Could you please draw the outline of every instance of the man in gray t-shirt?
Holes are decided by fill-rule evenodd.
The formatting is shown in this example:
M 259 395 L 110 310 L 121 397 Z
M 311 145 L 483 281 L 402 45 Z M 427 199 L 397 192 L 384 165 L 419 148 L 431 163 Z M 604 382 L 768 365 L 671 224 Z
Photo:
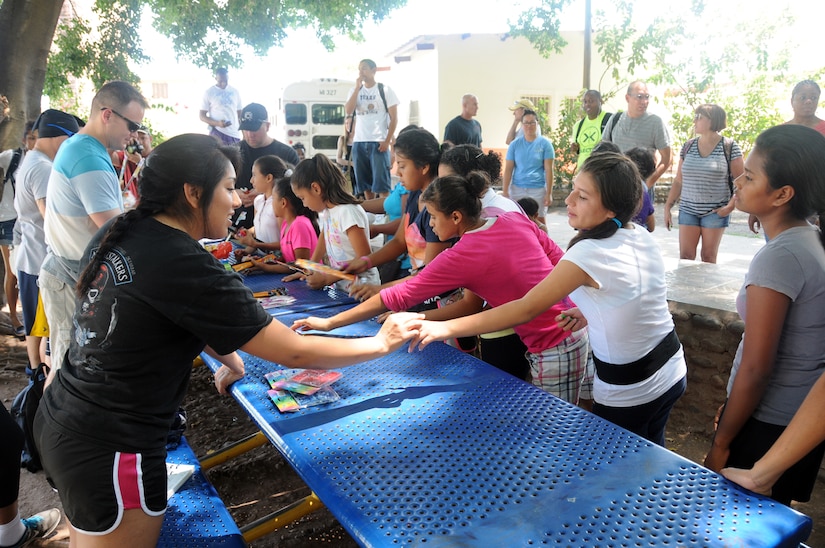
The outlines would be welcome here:
M 33 371 L 45 359 L 41 349 L 41 336 L 32 333 L 38 302 L 38 279 L 41 266 L 45 259 L 47 251 L 45 240 L 44 221 L 46 202 L 46 192 L 54 158 L 58 150 L 67 139 L 79 131 L 80 124 L 75 116 L 55 109 L 48 109 L 39 116 L 32 129 L 38 133 L 34 147 L 24 158 L 17 173 L 14 201 L 17 218 L 15 232 L 19 234 L 19 242 L 16 247 L 16 261 L 18 285 L 26 335 L 26 344 L 30 367 Z
M 672 139 L 669 131 L 663 120 L 658 115 L 647 113 L 650 97 L 646 83 L 640 81 L 634 81 L 628 87 L 626 97 L 628 107 L 626 112 L 618 112 L 610 118 L 600 140 L 614 142 L 623 153 L 635 147 L 642 147 L 656 150 L 659 154 L 659 161 L 654 172 L 646 181 L 647 188 L 651 191 L 655 183 L 670 166 L 672 158 Z

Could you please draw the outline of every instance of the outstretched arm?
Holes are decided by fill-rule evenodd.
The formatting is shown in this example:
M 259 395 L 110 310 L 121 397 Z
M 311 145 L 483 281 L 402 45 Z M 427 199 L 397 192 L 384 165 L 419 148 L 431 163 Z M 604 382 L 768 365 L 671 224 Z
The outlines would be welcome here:
M 411 349 L 417 345 L 420 349 L 434 341 L 455 337 L 469 336 L 501 330 L 528 322 L 565 297 L 576 288 L 584 285 L 595 286 L 595 282 L 581 268 L 569 261 L 562 260 L 549 275 L 523 297 L 519 299 L 480 313 L 443 322 L 413 321 L 410 327 L 419 330 L 418 337 L 412 340 Z
M 421 315 L 410 313 L 392 314 L 383 324 L 378 334 L 373 337 L 349 339 L 342 339 L 333 337 L 305 336 L 299 334 L 277 321 L 273 321 L 254 336 L 251 340 L 240 348 L 244 351 L 269 361 L 293 368 L 332 369 L 366 361 L 382 356 L 399 348 L 405 341 L 416 334 L 413 321 Z

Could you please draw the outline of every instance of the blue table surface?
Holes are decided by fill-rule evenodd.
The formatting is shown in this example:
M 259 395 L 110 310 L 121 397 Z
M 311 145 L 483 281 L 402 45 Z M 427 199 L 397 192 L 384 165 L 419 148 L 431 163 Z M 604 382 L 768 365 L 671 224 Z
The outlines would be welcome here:
M 235 398 L 358 543 L 365 546 L 496 546 L 529 545 L 621 546 L 796 546 L 810 535 L 811 519 L 770 499 L 746 492 L 725 478 L 439 342 L 411 355 L 404 349 L 379 359 L 341 369 L 344 377 L 333 385 L 342 400 L 284 415 L 267 399 L 264 374 L 281 367 L 244 354 L 248 374 L 231 388 Z M 205 356 L 213 371 L 218 363 Z
M 283 282 L 282 279 L 286 276 L 279 274 L 253 273 L 242 276 L 245 284 L 252 292 L 266 291 L 277 288 L 285 288 L 288 295 L 295 297 L 297 301 L 293 304 L 267 309 L 272 316 L 305 312 L 310 316 L 309 312 L 331 306 L 354 305 L 357 301 L 349 297 L 346 293 L 331 286 L 318 290 L 311 289 L 304 281 Z M 312 315 L 318 315 L 314 311 Z
M 168 452 L 167 461 L 179 464 L 189 464 L 197 466 L 193 476 L 188 479 L 169 500 L 158 545 L 160 547 L 180 548 L 229 547 L 242 547 L 246 546 L 240 531 L 214 488 L 204 476 L 197 459 L 184 438 L 176 450 Z

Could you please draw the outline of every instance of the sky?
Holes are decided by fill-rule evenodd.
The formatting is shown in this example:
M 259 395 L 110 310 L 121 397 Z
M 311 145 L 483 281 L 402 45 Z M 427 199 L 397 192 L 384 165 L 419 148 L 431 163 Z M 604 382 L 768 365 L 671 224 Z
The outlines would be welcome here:
M 311 30 L 293 31 L 281 47 L 273 48 L 266 59 L 258 59 L 251 54 L 242 68 L 234 70 L 236 80 L 245 84 L 247 79 L 260 82 L 261 74 L 265 74 L 265 87 L 281 87 L 289 82 L 322 76 L 344 78 L 353 78 L 358 60 L 364 57 L 381 57 L 420 34 L 481 33 L 508 32 L 507 18 L 516 18 L 521 9 L 531 4 L 531 0 L 517 0 L 505 9 L 502 0 L 409 0 L 406 6 L 394 12 L 380 24 L 371 23 L 362 30 L 366 40 L 359 44 L 340 37 L 335 52 L 327 52 L 319 43 Z M 793 32 L 795 39 L 802 40 L 801 54 L 813 55 L 821 50 L 818 25 L 825 17 L 825 2 L 810 0 L 796 2 L 769 0 L 725 0 L 724 4 L 730 7 L 728 20 L 723 22 L 713 21 L 713 29 L 718 28 L 720 33 L 737 18 L 749 17 L 753 14 L 788 6 L 796 16 Z M 144 20 L 143 46 L 156 61 L 138 71 L 143 74 L 158 69 L 158 61 L 169 58 L 170 42 L 152 30 L 147 16 Z M 634 0 L 636 21 L 639 26 L 646 24 L 663 8 L 667 10 L 687 10 L 690 4 L 690 0 Z M 562 18 L 562 30 L 581 30 L 583 26 L 584 0 L 574 0 Z M 611 5 L 610 0 L 593 0 L 593 10 Z M 197 70 L 192 67 L 182 67 L 169 63 L 161 63 L 173 70 Z M 201 70 L 207 80 L 211 80 L 210 73 Z
M 354 43 L 343 37 L 336 40 L 336 51 L 328 52 L 319 43 L 311 30 L 292 31 L 281 47 L 273 48 L 265 59 L 257 58 L 250 53 L 242 67 L 230 68 L 230 84 L 241 90 L 244 104 L 253 101 L 275 106 L 283 87 L 292 82 L 322 77 L 354 79 L 357 73 L 357 63 L 362 57 L 380 58 L 421 34 L 487 33 L 508 32 L 507 17 L 515 19 L 522 9 L 536 0 L 519 0 L 508 5 L 500 0 L 409 0 L 406 6 L 393 12 L 390 17 L 377 24 L 371 22 L 363 28 L 364 43 Z M 762 13 L 778 13 L 784 6 L 791 10 L 797 20 L 787 34 L 800 44 L 793 57 L 798 61 L 811 66 L 825 66 L 825 56 L 821 52 L 819 24 L 825 19 L 825 3 L 820 0 L 789 1 L 759 0 L 705 0 L 709 6 L 725 12 L 719 19 L 708 19 L 707 33 L 722 35 L 731 25 Z M 149 17 L 144 17 L 144 28 L 141 34 L 144 48 L 153 59 L 151 63 L 136 70 L 145 80 L 158 80 L 185 75 L 200 91 L 215 82 L 210 71 L 169 61 L 170 42 L 152 30 Z M 645 26 L 662 10 L 688 10 L 691 0 L 634 0 L 634 21 L 639 28 Z M 562 18 L 562 30 L 583 30 L 584 0 L 574 0 Z M 594 10 L 602 8 L 610 9 L 613 0 L 592 0 Z

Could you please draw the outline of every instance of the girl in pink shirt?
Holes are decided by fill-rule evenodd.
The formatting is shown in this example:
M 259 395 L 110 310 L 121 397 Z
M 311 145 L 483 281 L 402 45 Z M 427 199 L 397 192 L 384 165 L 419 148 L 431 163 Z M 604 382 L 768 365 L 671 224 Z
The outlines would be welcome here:
M 272 206 L 274 213 L 280 220 L 280 249 L 284 262 L 293 262 L 298 258 L 309 259 L 317 246 L 319 230 L 317 213 L 304 206 L 303 202 L 296 196 L 292 190 L 289 177 L 284 177 L 275 182 L 272 194 Z M 252 258 L 253 262 L 263 271 L 277 273 L 292 273 L 293 271 L 286 266 L 275 264 L 267 264 L 263 261 Z M 286 277 L 285 281 L 290 281 L 290 277 Z
M 372 317 L 386 310 L 398 311 L 405 310 L 430 297 L 458 287 L 467 288 L 463 299 L 451 306 L 426 312 L 427 319 L 446 319 L 445 313 L 464 315 L 480 311 L 484 301 L 495 307 L 521 297 L 544 278 L 563 255 L 563 251 L 523 213 L 510 212 L 489 220 L 481 216 L 480 190 L 490 183 L 484 173 L 474 171 L 466 178 L 455 175 L 440 178 L 433 182 L 422 195 L 421 199 L 430 214 L 430 226 L 442 241 L 458 237 L 458 242 L 438 255 L 419 273 L 399 284 L 387 288 L 354 308 L 327 319 L 311 317 L 295 322 L 292 327 L 328 330 Z M 572 307 L 568 300 L 561 300 L 532 320 L 514 328 L 527 346 L 533 384 L 574 404 L 578 402 L 589 351 L 589 341 L 585 329 L 573 332 L 562 330 L 554 319 Z

